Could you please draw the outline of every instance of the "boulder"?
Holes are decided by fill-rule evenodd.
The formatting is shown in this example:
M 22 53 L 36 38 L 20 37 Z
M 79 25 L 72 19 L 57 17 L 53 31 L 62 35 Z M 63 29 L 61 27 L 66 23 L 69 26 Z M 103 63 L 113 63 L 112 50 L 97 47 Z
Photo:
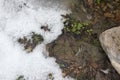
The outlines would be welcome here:
M 62 34 L 62 35 L 58 37 L 58 39 L 53 42 L 49 44 L 47 44 L 47 49 L 49 53 L 49 56 L 57 58 L 56 59 L 56 61 L 59 65 L 62 70 L 64 78 L 67 74 L 68 75 L 79 80 L 85 80 L 86 78 L 86 76 L 88 76 L 88 79 L 91 79 L 92 77 L 87 75 L 89 75 L 90 75 L 94 76 L 96 72 L 96 71 L 94 70 L 99 68 L 99 63 L 96 62 L 98 62 L 102 60 L 103 60 L 104 56 L 102 54 L 100 50 L 101 48 L 98 47 L 91 44 L 80 39 L 76 39 L 73 35 L 69 34 L 65 33 L 67 34 Z
M 108 56 L 111 62 L 111 63 L 118 73 L 120 74 L 120 25 L 119 27 L 115 27 L 105 31 L 102 33 L 101 34 L 99 38 L 101 44 L 104 50 Z
M 102 53 L 99 51 L 99 48 L 93 45 L 86 42 L 80 40 L 76 40 L 72 35 L 68 35 L 69 34 L 65 35 L 61 35 L 58 39 L 51 43 L 47 45 L 47 49 L 49 52 L 49 56 L 51 56 L 63 61 L 67 62 L 68 63 L 72 63 L 70 62 L 74 61 L 78 64 L 83 66 L 84 65 L 90 62 L 93 63 L 98 61 L 102 59 L 103 57 Z

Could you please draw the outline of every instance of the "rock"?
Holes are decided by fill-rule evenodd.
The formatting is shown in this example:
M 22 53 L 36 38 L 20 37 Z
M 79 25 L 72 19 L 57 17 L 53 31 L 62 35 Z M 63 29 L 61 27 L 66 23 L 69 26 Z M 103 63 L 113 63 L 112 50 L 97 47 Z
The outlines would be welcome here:
M 64 34 L 60 36 L 59 37 L 59 38 L 53 42 L 47 45 L 47 49 L 49 53 L 49 56 L 55 57 L 56 58 L 56 62 L 60 65 L 60 68 L 64 71 L 62 71 L 65 77 L 66 76 L 68 75 L 75 78 L 84 77 L 85 79 L 85 75 L 89 73 L 90 74 L 91 74 L 89 70 L 93 70 L 98 68 L 98 64 L 95 64 L 104 58 L 102 54 L 99 50 L 99 48 L 81 40 L 75 39 L 72 35 L 68 34 Z M 92 69 L 89 67 L 90 65 L 92 68 Z M 93 71 L 92 73 L 94 73 Z
M 114 18 L 114 15 L 111 13 L 108 12 L 103 14 L 105 15 L 103 16 L 107 17 Z
M 74 55 L 75 55 L 78 50 L 78 45 L 73 37 L 74 36 L 66 35 L 61 35 L 58 39 L 54 41 L 54 42 L 47 45 L 47 48 L 49 52 L 50 57 L 51 56 L 58 57 L 62 59 L 72 59 Z
M 116 69 L 119 74 L 120 74 L 120 26 L 118 27 L 117 27 L 107 30 L 100 35 L 99 39 L 104 50 L 108 56 L 111 62 L 111 63 L 115 69 Z
M 64 35 L 60 36 L 57 40 L 52 43 L 47 45 L 47 48 L 49 52 L 50 57 L 51 56 L 53 56 L 64 61 L 67 61 L 67 59 L 69 64 L 69 60 L 72 61 L 72 60 L 77 62 L 78 64 L 82 65 L 86 63 L 86 61 L 89 62 L 94 62 L 98 61 L 103 57 L 102 54 L 101 52 L 100 54 L 99 48 L 95 46 L 92 45 L 80 40 L 75 40 L 75 38 L 73 36 L 69 35 Z

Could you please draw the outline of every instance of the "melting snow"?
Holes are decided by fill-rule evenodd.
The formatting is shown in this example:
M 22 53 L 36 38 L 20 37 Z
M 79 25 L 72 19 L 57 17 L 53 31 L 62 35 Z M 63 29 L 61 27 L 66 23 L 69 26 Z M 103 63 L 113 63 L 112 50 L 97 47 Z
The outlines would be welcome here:
M 29 1 L 30 0 L 0 0 L 0 80 L 14 80 L 21 75 L 24 75 L 25 79 L 28 80 L 49 80 L 48 77 L 49 74 L 52 73 L 55 79 L 53 80 L 73 80 L 70 78 L 64 78 L 63 79 L 61 70 L 59 67 L 57 63 L 55 63 L 55 59 L 50 57 L 48 57 L 46 58 L 43 53 L 48 53 L 45 48 L 45 45 L 56 39 L 61 33 L 63 26 L 61 14 L 65 14 L 66 12 L 67 11 L 55 8 L 46 8 L 41 6 L 36 9 L 35 8 Z M 34 32 L 42 35 L 44 39 L 44 42 L 36 47 L 32 53 L 28 54 L 25 52 L 22 47 L 17 41 L 18 38 L 29 35 L 32 32 Z M 48 25 L 51 30 L 50 32 L 45 31 L 39 28 L 43 25 Z

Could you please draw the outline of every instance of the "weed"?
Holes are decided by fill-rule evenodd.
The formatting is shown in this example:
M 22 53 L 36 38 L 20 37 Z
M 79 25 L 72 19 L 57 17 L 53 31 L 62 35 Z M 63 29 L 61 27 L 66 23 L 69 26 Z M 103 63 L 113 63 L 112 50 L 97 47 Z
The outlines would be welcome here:
M 15 80 L 25 80 L 24 76 L 22 75 L 21 75 Z
M 97 4 L 100 4 L 101 2 L 101 0 L 96 0 Z
M 89 21 L 87 22 L 80 22 L 80 21 L 75 19 L 70 16 L 72 15 L 64 15 L 66 16 L 61 15 L 65 18 L 64 24 L 64 28 L 66 32 L 72 33 L 78 35 L 79 35 L 84 32 L 88 32 L 90 34 L 92 31 L 93 30 L 89 28 L 91 27 L 89 27 L 91 23 Z

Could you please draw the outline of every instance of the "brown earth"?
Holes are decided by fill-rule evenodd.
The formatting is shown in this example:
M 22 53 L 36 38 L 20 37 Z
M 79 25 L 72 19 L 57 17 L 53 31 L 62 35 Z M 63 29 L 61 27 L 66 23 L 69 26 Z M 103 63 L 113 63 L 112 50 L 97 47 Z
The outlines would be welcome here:
M 77 80 L 120 80 L 120 76 L 115 70 L 112 66 L 108 58 L 102 48 L 99 42 L 99 35 L 104 31 L 115 26 L 116 26 L 120 25 L 120 0 L 103 0 L 105 1 L 99 0 L 102 2 L 98 3 L 96 1 L 98 0 L 74 0 L 74 2 L 69 4 L 72 11 L 72 17 L 80 21 L 81 22 L 90 21 L 92 24 L 90 26 L 93 30 L 93 32 L 89 35 L 85 33 L 79 34 L 81 35 L 76 35 L 66 32 L 64 28 L 63 33 L 58 39 L 51 43 L 47 45 L 47 49 L 49 52 L 51 57 L 55 57 L 56 58 L 56 62 L 59 64 L 61 69 L 62 69 L 64 77 L 69 75 L 69 76 L 73 77 Z

